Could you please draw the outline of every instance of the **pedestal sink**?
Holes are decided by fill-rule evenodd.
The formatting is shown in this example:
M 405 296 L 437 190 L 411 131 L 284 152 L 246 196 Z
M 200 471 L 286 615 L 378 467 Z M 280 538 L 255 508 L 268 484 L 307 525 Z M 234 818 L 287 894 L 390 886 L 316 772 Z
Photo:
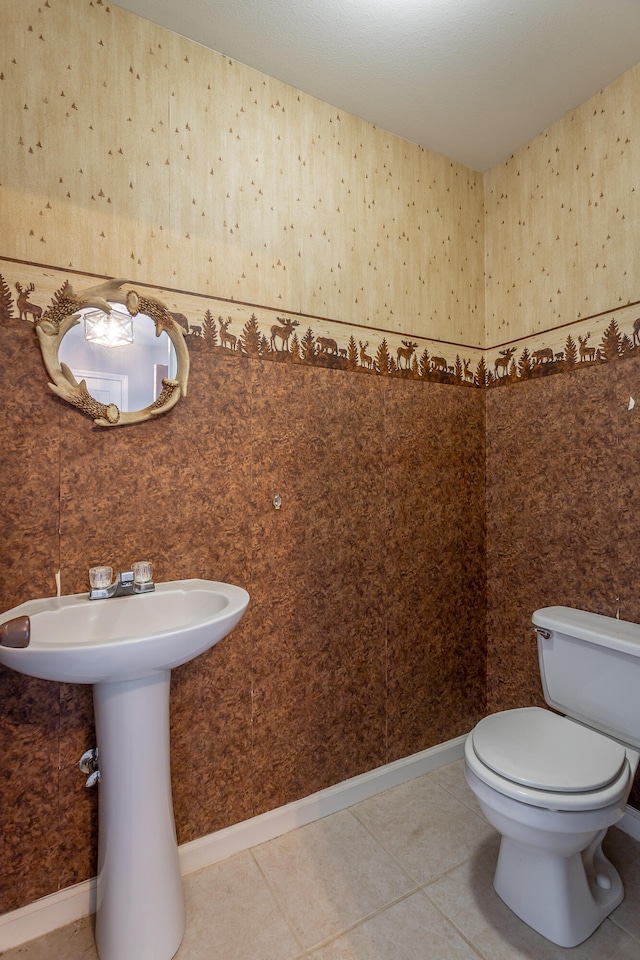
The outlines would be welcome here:
M 17 617 L 30 617 L 30 642 L 20 650 L 0 645 L 0 663 L 22 673 L 47 680 L 92 684 L 100 767 L 98 884 L 97 891 L 96 942 L 100 960 L 170 960 L 178 950 L 184 931 L 185 916 L 171 793 L 169 747 L 169 693 L 171 668 L 193 659 L 226 636 L 243 616 L 250 597 L 241 587 L 213 581 L 194 579 L 158 584 L 153 593 L 90 602 L 87 594 L 28 601 L 0 616 L 0 625 Z

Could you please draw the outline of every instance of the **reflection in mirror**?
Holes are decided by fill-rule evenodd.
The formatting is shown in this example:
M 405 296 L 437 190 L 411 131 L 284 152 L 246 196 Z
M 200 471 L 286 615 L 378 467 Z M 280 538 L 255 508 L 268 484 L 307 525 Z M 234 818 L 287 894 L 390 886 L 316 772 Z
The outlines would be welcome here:
M 138 314 L 132 322 L 125 305 L 114 303 L 112 314 L 99 313 L 92 308 L 77 312 L 82 321 L 67 331 L 60 344 L 58 352 L 59 360 L 68 366 L 78 382 L 85 380 L 90 395 L 103 404 L 115 403 L 121 411 L 137 411 L 149 406 L 159 397 L 163 387 L 162 379 L 176 380 L 177 371 L 176 352 L 166 332 L 157 337 L 154 321 L 148 315 Z M 100 337 L 113 340 L 113 334 L 99 329 L 114 312 L 128 323 L 134 339 L 128 344 L 121 339 L 113 346 L 100 341 Z
M 102 427 L 121 426 L 151 420 L 171 410 L 182 397 L 186 396 L 190 362 L 183 331 L 164 303 L 144 293 L 133 290 L 121 291 L 126 280 L 108 280 L 95 287 L 76 293 L 68 280 L 55 295 L 50 306 L 35 323 L 45 368 L 50 379 L 49 387 L 59 397 L 75 407 Z M 109 344 L 98 355 L 98 339 Z M 75 336 L 70 334 L 77 327 Z

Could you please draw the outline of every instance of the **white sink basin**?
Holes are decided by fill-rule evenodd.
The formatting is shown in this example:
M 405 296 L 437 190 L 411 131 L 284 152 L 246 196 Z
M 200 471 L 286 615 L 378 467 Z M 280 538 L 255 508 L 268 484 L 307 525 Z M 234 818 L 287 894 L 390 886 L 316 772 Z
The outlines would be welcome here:
M 172 960 L 184 933 L 185 910 L 171 794 L 169 701 L 171 668 L 191 660 L 218 642 L 238 623 L 248 605 L 249 594 L 240 587 L 220 582 L 192 579 L 158 584 L 152 593 L 90 601 L 87 594 L 28 601 L 0 615 L 0 624 L 27 615 L 30 619 L 30 639 L 27 647 L 0 646 L 0 663 L 24 674 L 53 681 L 93 684 L 100 783 L 96 939 L 99 960 Z
M 0 663 L 24 674 L 47 680 L 91 684 L 139 679 L 160 670 L 169 670 L 194 658 L 226 636 L 242 617 L 249 601 L 249 594 L 240 587 L 224 583 L 198 579 L 159 583 L 152 593 L 89 602 L 87 593 L 25 602 L 0 616 L 0 624 L 21 616 L 29 616 L 31 625 L 29 646 L 17 649 L 0 646 Z

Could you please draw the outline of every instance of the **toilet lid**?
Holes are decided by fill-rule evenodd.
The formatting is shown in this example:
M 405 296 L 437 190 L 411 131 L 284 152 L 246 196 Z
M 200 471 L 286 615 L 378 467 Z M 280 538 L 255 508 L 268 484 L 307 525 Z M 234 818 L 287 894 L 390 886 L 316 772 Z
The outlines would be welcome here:
M 485 717 L 475 728 L 472 735 L 474 752 L 487 767 L 506 779 L 535 789 L 566 793 L 598 790 L 614 781 L 621 773 L 626 757 L 625 749 L 618 743 L 569 719 L 540 708 L 533 707 L 506 711 Z

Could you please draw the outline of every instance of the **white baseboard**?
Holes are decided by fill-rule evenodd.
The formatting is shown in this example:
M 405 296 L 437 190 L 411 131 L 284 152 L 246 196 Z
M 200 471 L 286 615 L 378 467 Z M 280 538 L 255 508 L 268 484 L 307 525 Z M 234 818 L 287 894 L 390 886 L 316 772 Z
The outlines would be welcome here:
M 205 867 L 238 852 L 275 838 L 296 828 L 323 818 L 386 790 L 462 758 L 466 736 L 463 736 L 370 771 L 304 798 L 212 834 L 183 845 L 179 848 L 181 868 L 183 875 Z
M 2 952 L 44 935 L 58 928 L 77 921 L 95 912 L 96 906 L 96 877 L 64 889 L 35 901 L 23 907 L 0 916 L 0 957 Z
M 180 846 L 179 851 L 181 870 L 183 875 L 213 864 L 231 855 L 272 839 L 299 827 L 323 818 L 386 790 L 462 758 L 466 736 L 462 736 L 402 759 L 375 769 L 299 800 Z M 88 880 L 45 897 L 0 917 L 0 953 L 48 933 L 62 926 L 79 920 L 96 911 L 96 878 Z
M 640 812 L 632 807 L 627 807 L 625 814 L 621 820 L 615 825 L 621 830 L 636 840 L 640 841 Z

